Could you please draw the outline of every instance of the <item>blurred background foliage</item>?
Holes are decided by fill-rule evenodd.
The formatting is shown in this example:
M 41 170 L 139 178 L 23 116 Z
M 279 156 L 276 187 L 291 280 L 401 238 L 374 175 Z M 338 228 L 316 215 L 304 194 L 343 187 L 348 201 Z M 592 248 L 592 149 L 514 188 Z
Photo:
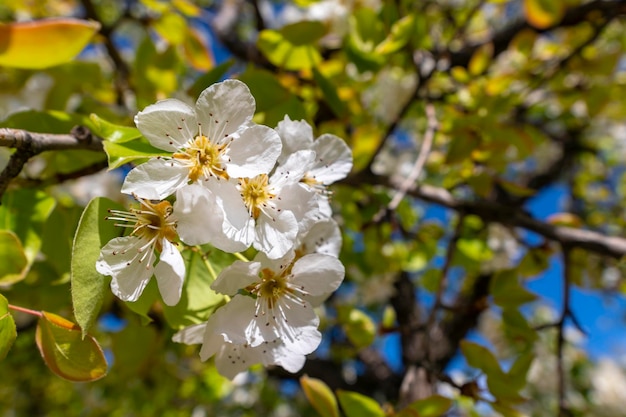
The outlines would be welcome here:
M 198 0 L 0 0 L 0 126 L 32 132 L 69 134 L 79 124 L 106 138 L 105 152 L 82 149 L 43 152 L 31 157 L 19 174 L 0 173 L 3 194 L 0 209 L 0 290 L 9 303 L 74 319 L 69 283 L 72 244 L 81 212 L 92 197 L 105 196 L 126 205 L 118 189 L 132 152 L 153 152 L 132 128 L 135 113 L 159 99 L 175 97 L 192 103 L 204 87 L 233 76 L 247 83 L 257 101 L 256 121 L 274 127 L 285 115 L 313 122 L 317 135 L 329 132 L 344 138 L 353 150 L 355 165 L 350 177 L 333 187 L 332 204 L 345 238 L 341 258 L 347 269 L 346 282 L 321 310 L 324 342 L 299 375 L 257 368 L 231 382 L 218 375 L 211 362 L 199 362 L 198 347 L 173 344 L 170 337 L 185 319 L 157 304 L 130 307 L 111 296 L 105 297 L 98 324 L 90 331 L 104 349 L 110 368 L 107 377 L 91 383 L 71 383 L 52 374 L 41 359 L 35 343 L 36 318 L 13 311 L 18 337 L 0 365 L 0 413 L 4 416 L 369 416 L 621 416 L 626 395 L 625 350 L 592 356 L 595 334 L 587 315 L 602 313 L 588 308 L 580 294 L 602 294 L 603 300 L 623 306 L 623 268 L 626 191 L 623 180 L 626 157 L 626 3 L 616 0 L 442 0 L 436 1 L 316 0 Z M 71 16 L 92 23 L 18 35 L 7 27 L 12 22 L 46 19 Z M 0 168 L 11 164 L 12 149 L 0 146 Z M 37 39 L 34 46 L 20 48 L 19 37 Z M 551 282 L 533 292 L 533 282 Z M 624 317 L 613 317 L 621 330 Z

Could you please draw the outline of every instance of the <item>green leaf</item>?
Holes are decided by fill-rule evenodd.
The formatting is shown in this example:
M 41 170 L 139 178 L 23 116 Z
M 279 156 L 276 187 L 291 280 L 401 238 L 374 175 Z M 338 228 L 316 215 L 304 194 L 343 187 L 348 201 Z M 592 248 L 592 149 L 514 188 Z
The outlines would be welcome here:
M 355 308 L 351 308 L 348 313 L 340 313 L 340 320 L 347 337 L 354 346 L 359 349 L 369 346 L 373 343 L 377 333 L 377 328 L 375 322 L 364 312 Z
M 224 300 L 224 296 L 213 291 L 210 287 L 213 279 L 207 267 L 204 262 L 202 254 L 195 251 L 187 250 L 182 253 L 186 262 L 186 279 L 183 287 L 181 299 L 177 305 L 173 306 L 163 305 L 163 312 L 168 323 L 172 328 L 177 329 L 206 321 L 214 311 Z M 232 255 L 222 253 L 216 251 L 208 260 L 212 265 L 214 269 L 219 270 L 232 262 Z M 220 267 L 216 266 L 220 263 Z
M 321 380 L 304 375 L 300 379 L 300 383 L 305 395 L 312 406 L 319 414 L 322 417 L 340 417 L 337 401 L 329 387 Z
M 187 26 L 187 21 L 180 15 L 170 11 L 162 14 L 158 19 L 154 21 L 152 26 L 157 33 L 164 39 L 171 44 L 176 45 L 182 44 L 185 38 Z
M 56 204 L 56 201 L 45 192 L 26 189 L 21 189 L 4 194 L 0 209 L 0 229 L 4 229 L 11 230 L 15 233 L 22 243 L 25 255 L 29 265 L 32 265 L 41 247 L 43 228 Z
M 17 336 L 16 328 L 14 320 L 8 309 L 8 302 L 6 298 L 0 294 L 0 361 L 2 361 L 6 356 Z
M 457 247 L 458 251 L 466 257 L 475 262 L 483 262 L 489 260 L 493 255 L 493 254 L 486 241 L 482 239 L 478 238 L 462 238 L 457 241 Z
M 89 118 L 81 115 L 76 115 L 54 110 L 44 111 L 29 110 L 11 114 L 9 117 L 2 121 L 1 126 L 10 128 L 23 129 L 33 132 L 46 133 L 69 133 L 75 125 L 81 125 L 91 128 L 93 127 Z
M 256 98 L 257 113 L 262 113 L 264 117 L 263 123 L 269 126 L 276 126 L 276 124 L 284 119 L 285 114 L 289 115 L 293 120 L 304 119 L 306 115 L 303 105 L 295 95 L 280 84 L 280 82 L 276 79 L 276 75 L 267 71 L 250 68 L 238 78 L 248 85 L 252 94 Z
M 535 358 L 534 352 L 530 350 L 519 355 L 507 373 L 511 386 L 519 390 L 525 387 L 527 380 L 527 375 L 530 368 Z
M 112 335 L 112 349 L 115 360 L 113 364 L 113 371 L 117 376 L 131 378 L 140 376 L 143 371 L 148 371 L 152 363 L 152 355 L 155 354 L 161 355 L 160 349 L 159 336 L 154 326 L 147 326 L 141 325 L 135 320 L 128 320 L 127 326 L 119 332 Z
M 197 97 L 207 88 L 213 84 L 218 82 L 234 64 L 236 62 L 232 59 L 228 59 L 222 63 L 212 68 L 212 69 L 196 79 L 192 86 L 187 89 L 187 94 L 193 97 Z
M 25 277 L 29 263 L 19 238 L 15 234 L 9 230 L 0 230 L 0 284 L 5 285 L 11 284 L 21 280 Z
M 82 330 L 84 336 L 97 318 L 105 296 L 108 292 L 109 279 L 98 273 L 95 268 L 95 264 L 100 254 L 101 248 L 112 239 L 121 235 L 122 230 L 114 226 L 113 222 L 105 221 L 109 209 L 124 209 L 121 205 L 103 197 L 99 197 L 91 200 L 85 209 L 79 221 L 72 247 L 71 270 L 71 291 L 75 317 Z
M 317 67 L 312 67 L 314 79 L 324 96 L 324 98 L 335 115 L 341 118 L 347 116 L 347 108 L 344 102 L 340 98 L 337 92 L 337 87 L 327 78 L 321 73 Z
M 438 395 L 433 395 L 433 396 L 416 401 L 412 403 L 400 411 L 395 417 L 437 417 L 444 416 L 447 411 L 449 410 L 453 403 L 453 401 L 449 398 Z
M 143 135 L 141 133 L 137 128 L 133 127 L 117 125 L 107 121 L 95 114 L 91 114 L 89 117 L 93 124 L 92 132 L 97 135 L 113 143 L 122 143 L 137 139 Z
M 0 50 L 0 66 L 28 69 L 41 69 L 69 62 L 87 45 L 93 36 L 100 28 L 100 24 L 96 22 L 69 18 L 57 18 L 27 22 L 0 23 L 0 42 L 3 46 Z
M 494 299 L 494 303 L 503 307 L 515 307 L 536 300 L 537 296 L 521 286 L 516 270 L 512 269 L 508 269 L 496 272 L 490 282 L 490 293 Z
M 116 143 L 108 141 L 104 141 L 104 149 L 108 157 L 109 169 L 113 169 L 134 161 L 142 160 L 153 157 L 162 156 L 168 156 L 168 153 L 152 146 L 145 138 L 141 137 L 141 138 L 121 143 Z
M 487 43 L 477 48 L 470 59 L 468 65 L 468 69 L 469 73 L 473 76 L 477 76 L 482 74 L 488 69 L 492 59 L 494 50 L 492 43 Z
M 500 366 L 497 360 L 490 350 L 478 344 L 463 339 L 460 344 L 461 350 L 469 365 L 473 367 L 481 370 L 487 375 L 502 373 Z
M 321 62 L 322 58 L 315 44 L 326 33 L 326 28 L 321 22 L 313 21 L 303 21 L 288 25 L 278 30 L 263 30 L 259 35 L 257 44 L 262 53 L 266 56 L 271 63 L 279 67 L 289 70 L 296 70 L 309 69 Z
M 386 55 L 397 52 L 406 45 L 414 31 L 416 21 L 414 15 L 410 14 L 393 23 L 390 33 L 380 44 L 378 44 L 375 49 L 376 53 Z
M 36 343 L 47 366 L 56 374 L 65 379 L 76 382 L 94 381 L 106 375 L 107 365 L 103 352 L 96 340 L 90 336 L 83 338 L 81 329 L 73 323 L 57 315 L 43 311 L 36 328 Z
M 342 409 L 347 417 L 384 417 L 385 413 L 377 402 L 371 398 L 356 392 L 341 390 L 337 390 L 337 397 Z
M 563 17 L 565 13 L 566 5 L 563 0 L 524 0 L 524 13 L 527 20 L 531 25 L 539 29 L 546 29 L 557 24 Z
M 152 278 L 145 288 L 138 300 L 134 302 L 125 302 L 126 306 L 132 311 L 139 315 L 141 319 L 141 323 L 145 325 L 149 323 L 153 320 L 149 314 L 153 305 L 160 299 L 160 295 L 156 281 Z

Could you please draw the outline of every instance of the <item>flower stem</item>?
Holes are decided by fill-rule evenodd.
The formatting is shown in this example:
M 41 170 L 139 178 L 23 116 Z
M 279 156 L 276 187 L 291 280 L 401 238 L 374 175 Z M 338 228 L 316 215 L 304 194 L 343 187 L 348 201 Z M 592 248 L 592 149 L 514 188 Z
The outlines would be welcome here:
M 209 260 L 207 255 L 203 252 L 201 247 L 199 246 L 195 246 L 194 249 L 196 251 L 202 255 L 202 259 L 205 265 L 213 279 L 213 280 L 217 280 L 217 275 L 210 261 Z
M 43 315 L 42 311 L 37 311 L 26 308 L 13 305 L 9 304 L 8 306 L 10 309 L 28 314 L 34 315 L 40 317 L 44 316 Z
M 238 252 L 234 252 L 233 255 L 244 262 L 249 262 L 249 261 L 245 256 Z

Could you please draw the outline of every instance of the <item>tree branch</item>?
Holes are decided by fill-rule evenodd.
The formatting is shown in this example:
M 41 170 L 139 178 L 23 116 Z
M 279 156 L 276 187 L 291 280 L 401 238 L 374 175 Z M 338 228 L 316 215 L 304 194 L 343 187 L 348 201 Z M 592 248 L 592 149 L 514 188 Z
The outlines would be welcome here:
M 493 43 L 494 47 L 494 58 L 506 50 L 511 42 L 519 32 L 525 29 L 531 29 L 539 33 L 543 33 L 554 29 L 558 27 L 563 27 L 574 26 L 586 20 L 588 16 L 591 12 L 599 12 L 605 16 L 613 16 L 626 14 L 626 3 L 620 0 L 595 0 L 588 3 L 575 7 L 569 8 L 561 21 L 552 26 L 542 29 L 535 28 L 528 23 L 522 15 L 504 28 L 496 32 L 488 39 L 482 42 L 466 46 L 459 51 L 453 52 L 445 50 L 435 52 L 435 56 L 448 56 L 450 60 L 449 69 L 458 66 L 467 67 L 476 50 L 486 44 Z
M 98 137 L 93 136 L 87 128 L 78 126 L 73 129 L 71 134 L 54 134 L 30 132 L 25 130 L 6 128 L 0 128 L 0 146 L 17 149 L 11 156 L 7 165 L 0 174 L 0 199 L 6 190 L 10 181 L 14 178 L 18 176 L 29 159 L 38 154 L 45 151 L 76 149 L 82 149 L 95 151 L 99 152 L 103 151 L 102 139 Z
M 408 194 L 418 199 L 458 211 L 479 216 L 484 222 L 494 222 L 509 226 L 523 228 L 541 235 L 550 240 L 589 251 L 604 256 L 620 258 L 626 254 L 626 239 L 615 236 L 609 236 L 594 231 L 554 225 L 546 223 L 536 219 L 523 209 L 493 201 L 467 201 L 456 198 L 446 189 L 423 184 L 406 192 Z M 399 189 L 403 178 L 389 178 L 362 171 L 347 178 L 343 183 L 359 186 L 363 184 L 382 185 L 395 189 Z

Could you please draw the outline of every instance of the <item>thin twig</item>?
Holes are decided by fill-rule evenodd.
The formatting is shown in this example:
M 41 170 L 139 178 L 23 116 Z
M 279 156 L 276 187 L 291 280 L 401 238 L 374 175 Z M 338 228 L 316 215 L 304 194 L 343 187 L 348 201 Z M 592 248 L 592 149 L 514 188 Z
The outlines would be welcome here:
M 395 211 L 408 192 L 415 184 L 421 173 L 428 156 L 431 150 L 438 124 L 436 117 L 434 106 L 429 102 L 425 108 L 427 120 L 427 126 L 422 141 L 419 153 L 409 175 L 405 179 L 395 193 L 391 200 L 386 207 L 381 208 L 373 217 L 372 222 L 377 224 L 387 213 Z
M 570 293 L 571 271 L 571 264 L 570 259 L 571 249 L 566 245 L 562 245 L 563 261 L 564 272 L 563 273 L 563 304 L 561 313 L 557 328 L 557 352 L 558 404 L 559 409 L 558 414 L 559 417 L 567 417 L 570 415 L 568 407 L 566 403 L 565 393 L 566 389 L 564 363 L 563 353 L 565 345 L 565 339 L 564 335 L 565 327 L 565 321 L 570 313 Z

